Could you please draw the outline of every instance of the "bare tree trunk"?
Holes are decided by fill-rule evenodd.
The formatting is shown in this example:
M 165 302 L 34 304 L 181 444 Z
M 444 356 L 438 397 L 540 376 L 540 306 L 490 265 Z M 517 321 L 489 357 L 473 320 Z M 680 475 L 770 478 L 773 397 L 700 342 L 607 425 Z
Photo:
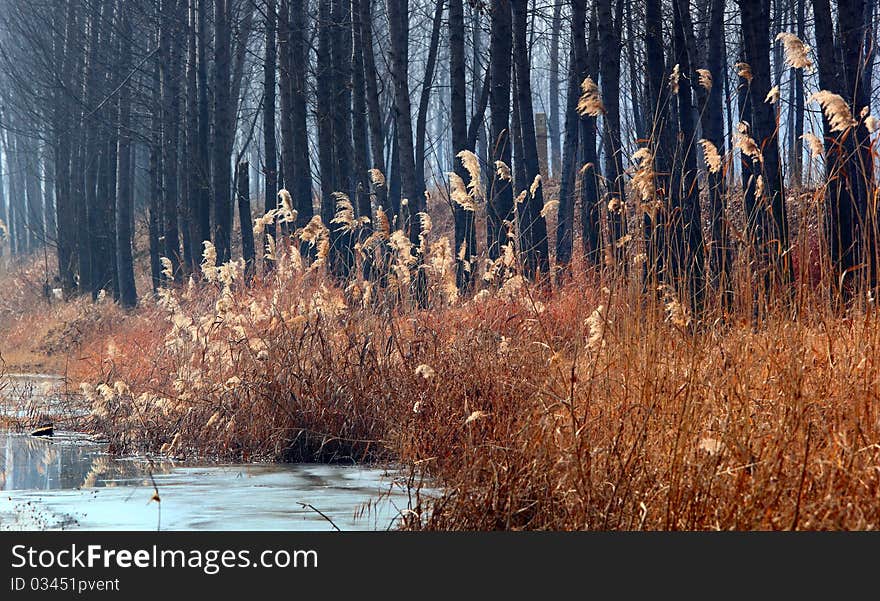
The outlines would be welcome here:
M 352 0 L 351 23 L 352 47 L 352 132 L 355 196 L 352 200 L 358 215 L 372 220 L 372 212 L 369 175 L 370 156 L 367 102 L 365 81 L 364 52 L 360 7 L 360 0 Z M 368 222 L 362 229 L 361 236 L 369 235 L 370 225 Z
M 163 203 L 162 212 L 163 218 L 164 256 L 171 261 L 172 267 L 173 279 L 177 280 L 181 274 L 181 257 L 178 214 L 179 210 L 178 154 L 179 146 L 180 100 L 180 69 L 179 26 L 181 14 L 179 0 L 163 0 L 160 42 L 160 68 L 162 107 Z
M 90 224 L 89 208 L 94 207 L 94 193 L 96 182 L 96 156 L 95 129 L 84 107 L 78 107 L 77 122 L 79 126 L 74 147 L 71 174 L 73 181 L 73 193 L 77 224 L 76 233 L 76 247 L 78 260 L 79 288 L 80 293 L 95 292 L 92 274 L 92 235 Z M 79 56 L 80 63 L 73 69 L 79 80 L 74 83 L 74 89 L 80 89 L 86 106 L 94 106 L 96 101 L 97 86 L 95 82 L 97 73 L 98 33 L 102 1 L 93 3 L 88 22 L 92 25 L 89 29 L 88 50 Z
M 102 146 L 99 176 L 98 203 L 96 210 L 96 229 L 103 233 L 96 241 L 96 254 L 93 260 L 94 264 L 96 289 L 111 292 L 116 301 L 119 297 L 119 286 L 115 260 L 116 248 L 115 198 L 117 183 L 117 141 L 113 135 L 113 128 L 102 127 Z M 115 120 L 118 113 L 117 103 L 113 102 L 106 117 L 109 122 Z
M 71 122 L 71 113 L 65 91 L 71 84 L 73 56 L 76 46 L 69 42 L 73 34 L 75 9 L 73 3 L 66 3 L 60 0 L 56 0 L 56 29 L 65 31 L 64 39 L 68 42 L 56 39 L 53 55 L 56 72 L 52 103 L 52 133 L 54 144 L 55 187 L 57 194 L 55 206 L 57 218 L 57 256 L 60 282 L 65 297 L 70 297 L 76 289 L 74 256 L 75 232 L 71 188 L 71 145 L 70 136 L 67 130 Z
M 650 146 L 654 159 L 653 169 L 655 174 L 654 179 L 655 197 L 641 200 L 647 205 L 643 217 L 643 225 L 646 244 L 646 262 L 643 277 L 646 288 L 650 288 L 666 277 L 666 224 L 670 198 L 671 181 L 672 149 L 674 144 L 673 125 L 670 120 L 670 99 L 663 37 L 661 0 L 646 0 L 646 64 L 648 99 L 646 110 L 650 110 L 651 134 Z
M 645 121 L 642 111 L 642 105 L 643 101 L 641 89 L 642 88 L 637 67 L 635 42 L 636 36 L 633 25 L 634 17 L 632 9 L 632 0 L 625 0 L 626 16 L 626 34 L 627 38 L 626 42 L 629 67 L 629 75 L 630 101 L 632 113 L 634 130 L 637 139 L 644 139 L 646 135 L 646 128 Z
M 255 266 L 255 244 L 251 211 L 250 194 L 250 167 L 248 161 L 243 161 L 238 164 L 237 185 L 237 200 L 242 242 L 242 251 L 245 264 L 245 278 L 248 282 L 253 277 Z
M 7 178 L 5 173 L 0 169 L 0 225 L 0 254 L 0 266 L 2 266 L 2 259 L 5 254 L 5 245 L 9 242 L 8 215 L 8 211 L 6 203 L 6 183 Z M 0 151 L 2 151 L 4 145 L 3 140 L 5 132 L 0 129 Z M 0 120 L 4 119 L 2 110 L 0 108 Z M 0 152 L 0 162 L 4 153 Z
M 334 157 L 334 172 L 335 190 L 343 193 L 352 199 L 354 195 L 354 179 L 352 171 L 352 103 L 351 80 L 352 62 L 351 7 L 350 0 L 332 0 L 331 7 L 332 34 L 331 55 L 332 60 L 333 100 L 332 106 Z
M 277 52 L 279 75 L 281 149 L 281 173 L 285 175 L 283 184 L 279 180 L 279 187 L 289 187 L 293 180 L 294 162 L 293 108 L 294 102 L 293 67 L 291 63 L 292 53 L 292 46 L 295 42 L 294 35 L 298 37 L 302 33 L 292 31 L 291 24 L 291 9 L 289 0 L 280 0 L 277 25 L 278 33 L 278 48 Z M 277 199 L 266 199 L 273 209 L 277 206 Z M 294 196 L 296 191 L 289 190 L 295 203 L 299 200 Z
M 409 65 L 409 0 L 387 0 L 387 12 L 390 36 L 390 70 L 394 88 L 394 109 L 399 170 L 401 181 L 401 191 L 408 204 L 401 207 L 400 226 L 408 234 L 413 244 L 418 244 L 421 227 L 418 219 L 412 219 L 416 214 L 425 210 L 424 181 L 420 183 L 417 179 L 411 108 L 408 79 Z
M 432 22 L 432 27 L 424 76 L 422 82 L 419 105 L 417 110 L 415 154 L 416 181 L 419 186 L 419 191 L 424 194 L 426 177 L 425 172 L 425 154 L 427 117 L 432 87 L 435 74 L 445 0 L 436 0 L 435 12 Z
M 516 198 L 514 202 L 514 210 L 518 215 L 519 203 L 519 193 L 525 190 L 531 182 L 526 181 L 526 172 L 523 160 L 523 153 L 519 106 L 519 96 L 516 92 L 518 88 L 517 83 L 517 73 L 512 60 L 511 89 L 512 102 L 511 129 L 512 152 L 513 190 Z M 521 239 L 516 241 L 520 250 L 529 246 L 523 244 Z M 523 230 L 521 221 L 517 219 L 518 230 L 521 235 Z
M 704 252 L 699 184 L 697 179 L 696 126 L 694 122 L 692 82 L 698 82 L 698 77 L 690 57 L 698 58 L 691 19 L 689 3 L 679 0 L 673 6 L 675 29 L 675 49 L 681 72 L 689 76 L 679 78 L 677 97 L 680 147 L 677 180 L 673 185 L 673 196 L 678 202 L 675 208 L 671 228 L 674 237 L 669 249 L 674 253 L 673 260 L 678 290 L 685 293 L 693 309 L 700 308 L 704 294 Z M 701 104 L 705 104 L 706 89 L 698 86 Z
M 877 0 L 865 0 L 864 5 L 864 64 L 861 87 L 867 94 L 868 101 L 871 102 L 873 93 L 873 79 L 876 56 L 875 21 L 877 5 Z M 799 4 L 799 9 L 802 10 L 804 0 L 798 0 Z M 799 18 L 799 32 L 804 19 Z
M 115 197 L 116 190 L 117 150 L 116 129 L 114 125 L 118 116 L 118 98 L 112 91 L 118 89 L 120 78 L 115 60 L 119 53 L 120 42 L 116 29 L 112 25 L 114 18 L 114 2 L 108 0 L 103 13 L 101 39 L 102 53 L 109 54 L 114 57 L 112 65 L 99 79 L 100 88 L 111 92 L 102 94 L 102 99 L 95 112 L 99 121 L 97 128 L 99 151 L 96 203 L 91 212 L 94 218 L 91 227 L 94 237 L 93 271 L 94 275 L 94 291 L 97 295 L 102 290 L 112 294 L 114 299 L 119 300 L 119 288 L 115 257 L 116 252 Z
M 10 251 L 12 255 L 22 254 L 27 249 L 23 238 L 26 234 L 22 218 L 24 214 L 24 208 L 21 204 L 23 199 L 21 180 L 20 158 L 15 148 L 15 137 L 10 131 L 4 138 L 4 152 L 11 168 L 9 175 L 9 198 L 8 225 L 9 229 Z
M 793 95 L 792 104 L 790 111 L 794 112 L 793 118 L 789 117 L 792 127 L 790 139 L 790 162 L 792 171 L 791 176 L 792 185 L 799 188 L 803 182 L 803 146 L 801 139 L 804 133 L 804 74 L 802 69 L 791 68 L 790 72 L 791 88 Z M 795 0 L 796 7 L 791 8 L 796 14 L 796 34 L 801 40 L 805 40 L 806 0 Z
M 131 224 L 133 208 L 133 197 L 131 159 L 132 154 L 131 135 L 131 83 L 124 80 L 119 91 L 117 141 L 117 172 L 115 196 L 116 200 L 115 222 L 116 226 L 116 267 L 119 285 L 119 301 L 124 308 L 132 308 L 136 306 L 137 300 L 132 251 L 132 235 Z M 124 0 L 117 0 L 117 24 L 120 34 L 120 70 L 125 75 L 132 67 L 132 26 L 128 8 Z
M 162 270 L 160 259 L 162 252 L 160 245 L 162 181 L 162 126 L 159 63 L 153 69 L 152 78 L 152 99 L 151 106 L 152 114 L 151 121 L 152 131 L 150 143 L 149 170 L 150 187 L 148 213 L 149 245 L 152 286 L 155 293 L 162 284 Z
M 242 95 L 242 85 L 244 80 L 245 62 L 248 55 L 248 46 L 253 27 L 254 9 L 254 2 L 243 2 L 237 6 L 239 13 L 234 32 L 230 40 L 235 42 L 234 51 L 232 55 L 231 87 L 230 94 L 232 105 L 233 124 L 240 108 Z M 227 152 L 232 153 L 232 141 Z
M 768 31 L 775 31 L 773 32 L 785 31 L 784 20 L 784 13 L 781 0 L 764 0 L 767 5 L 766 11 L 768 18 Z M 773 74 L 772 85 L 780 86 L 782 81 L 782 77 L 784 70 L 783 49 L 781 44 L 774 44 L 770 49 L 773 58 L 772 62 Z
M 554 6 L 551 31 L 550 64 L 550 79 L 549 120 L 548 126 L 551 150 L 550 169 L 554 178 L 560 179 L 562 167 L 562 160 L 561 137 L 559 129 L 560 121 L 559 89 L 560 85 L 559 65 L 560 61 L 560 42 L 562 27 L 562 2 L 556 2 Z
M 278 47 L 276 43 L 277 15 L 275 0 L 267 0 L 266 7 L 265 33 L 264 78 L 263 85 L 263 115 L 264 167 L 265 180 L 264 195 L 264 212 L 268 213 L 278 206 L 277 194 L 278 188 L 276 129 L 276 76 Z M 270 236 L 274 239 L 276 235 L 274 221 L 265 228 L 266 237 Z M 286 21 L 290 16 L 286 13 L 282 13 L 282 18 Z M 264 248 L 268 240 L 264 239 L 262 243 Z M 283 3 L 286 9 L 287 5 Z
M 307 77 L 308 55 L 304 38 L 307 26 L 304 0 L 281 0 L 279 18 L 279 58 L 280 76 L 279 80 L 281 97 L 282 169 L 285 185 L 292 195 L 297 213 L 296 227 L 304 227 L 315 215 L 312 192 L 311 160 L 309 153 L 307 125 Z
M 597 9 L 599 36 L 600 75 L 605 113 L 603 121 L 604 171 L 608 182 L 609 204 L 608 220 L 611 238 L 610 242 L 616 266 L 622 269 L 626 268 L 623 247 L 618 244 L 626 232 L 625 215 L 626 198 L 625 193 L 625 180 L 621 154 L 622 150 L 620 132 L 620 65 L 621 55 L 620 32 L 622 17 L 623 0 L 616 0 L 616 17 L 612 15 L 612 0 L 597 0 Z
M 487 245 L 490 258 L 494 260 L 500 256 L 502 247 L 508 243 L 508 234 L 505 222 L 512 223 L 514 214 L 512 181 L 510 176 L 511 164 L 510 107 L 511 85 L 512 19 L 511 8 L 508 0 L 493 0 L 491 6 L 492 25 L 490 39 L 490 60 L 491 76 L 490 108 L 491 116 L 490 151 L 493 173 L 487 203 Z
M 182 229 L 187 233 L 188 250 L 185 254 L 188 262 L 187 270 L 191 272 L 195 270 L 202 254 L 202 242 L 199 219 L 201 186 L 199 136 L 198 88 L 197 35 L 197 19 L 195 1 L 189 0 L 187 7 L 187 53 L 186 64 L 185 101 L 184 161 L 185 177 L 180 178 L 185 182 L 186 191 L 182 205 L 183 222 Z
M 401 205 L 402 199 L 402 188 L 400 166 L 400 156 L 398 140 L 396 119 L 394 119 L 392 113 L 390 155 L 389 158 L 389 167 L 387 179 L 388 183 L 388 194 L 390 209 L 389 218 L 391 219 L 392 229 L 400 228 L 402 209 Z
M 527 275 L 534 278 L 545 277 L 549 272 L 549 247 L 546 221 L 542 214 L 544 204 L 543 183 L 540 178 L 540 169 L 534 119 L 530 78 L 530 66 L 526 32 L 528 7 L 523 3 L 513 3 L 513 27 L 514 61 L 516 76 L 520 131 L 522 146 L 522 164 L 525 170 L 525 184 L 528 189 L 526 199 L 520 204 L 519 223 L 521 230 L 521 238 L 524 242 L 521 248 Z
M 212 168 L 214 179 L 214 243 L 217 255 L 217 264 L 222 265 L 231 259 L 231 173 L 229 150 L 233 134 L 233 125 L 231 87 L 231 26 L 229 12 L 229 0 L 214 0 L 214 53 L 215 57 L 213 79 L 214 109 L 214 123 L 213 164 Z
M 351 66 L 352 56 L 351 14 L 351 0 L 331 0 L 331 62 L 330 67 L 332 87 L 332 101 L 330 106 L 333 153 L 333 170 L 332 175 L 333 191 L 345 194 L 351 202 L 355 202 L 355 179 L 353 171 Z M 354 263 L 353 244 L 351 232 L 331 226 L 331 263 L 339 276 L 347 278 Z M 336 213 L 335 199 L 332 199 L 330 209 L 332 216 Z M 327 175 L 322 164 L 322 178 Z
M 847 164 L 852 148 L 840 133 L 832 131 L 830 123 L 823 115 L 823 130 L 825 143 L 826 189 L 825 195 L 826 217 L 826 235 L 828 240 L 830 257 L 835 277 L 831 277 L 831 292 L 834 297 L 843 292 L 845 299 L 850 297 L 851 285 L 841 280 L 857 263 L 857 240 L 855 236 L 855 188 L 847 184 Z M 836 45 L 831 9 L 829 0 L 812 0 L 813 7 L 820 88 L 847 96 L 842 77 L 842 68 Z M 838 287 L 844 283 L 843 291 Z
M 707 67 L 713 75 L 713 84 L 708 93 L 707 104 L 701 111 L 703 136 L 715 146 L 720 156 L 726 156 L 726 147 L 724 129 L 722 83 L 719 78 L 727 79 L 725 54 L 722 45 L 714 42 L 724 37 L 724 14 L 725 0 L 711 0 L 710 20 L 707 43 Z M 708 270 L 714 286 L 720 292 L 722 301 L 727 307 L 733 301 L 728 272 L 731 262 L 730 241 L 726 207 L 727 189 L 723 168 L 714 171 L 710 170 L 707 179 L 710 219 L 709 263 Z M 803 93 L 802 85 L 798 87 L 801 100 L 800 116 L 801 120 L 800 131 L 803 131 Z M 798 142 L 792 141 L 793 146 L 798 147 Z
M 210 139 L 211 113 L 208 90 L 208 62 L 207 21 L 207 0 L 196 0 L 196 33 L 198 108 L 198 142 L 196 146 L 197 152 L 195 157 L 198 180 L 197 197 L 197 206 L 198 238 L 199 244 L 212 240 L 211 221 L 211 205 L 212 201 L 211 184 Z
M 726 140 L 733 140 L 736 123 L 733 107 L 734 103 L 734 96 L 731 90 L 731 78 L 729 73 L 725 73 L 723 77 L 725 113 L 727 121 Z M 727 70 L 728 61 L 732 55 L 726 40 L 726 36 L 722 36 L 720 44 L 723 59 L 723 63 Z M 732 162 L 725 179 L 726 186 L 731 187 L 735 181 L 736 171 Z
M 70 112 L 67 105 L 66 88 L 70 85 L 72 58 L 75 46 L 63 42 L 59 37 L 54 42 L 53 56 L 57 82 L 52 91 L 52 134 L 54 151 L 55 181 L 56 198 L 55 205 L 57 232 L 57 245 L 58 273 L 64 297 L 69 297 L 76 287 L 74 272 L 74 236 L 73 229 L 70 176 L 70 137 L 66 130 L 70 123 Z M 67 10 L 64 10 L 66 3 L 61 0 L 56 0 L 56 30 L 65 32 L 64 38 L 70 40 L 74 10 L 73 3 L 67 4 Z
M 756 168 L 755 161 L 741 152 L 741 181 L 744 209 L 746 221 L 746 234 L 750 239 L 748 243 L 749 251 L 754 253 L 756 247 L 761 246 L 766 228 L 766 212 L 756 210 L 756 179 L 760 172 Z M 753 122 L 752 103 L 750 91 L 750 77 L 746 69 L 739 72 L 737 93 L 739 110 L 737 129 L 745 129 L 747 124 Z M 740 48 L 739 62 L 746 62 L 744 49 Z
M 839 48 L 842 55 L 842 94 L 850 106 L 854 117 L 860 121 L 845 138 L 849 159 L 847 163 L 847 179 L 853 193 L 855 218 L 854 222 L 855 264 L 867 267 L 863 272 L 865 281 L 872 289 L 876 287 L 878 262 L 876 245 L 877 231 L 876 210 L 872 207 L 875 189 L 875 170 L 871 139 L 861 114 L 863 109 L 870 110 L 870 90 L 864 88 L 864 63 L 867 28 L 865 18 L 867 0 L 851 0 L 838 3 Z
M 771 265 L 783 282 L 790 281 L 791 264 L 788 252 L 789 236 L 781 169 L 779 162 L 779 152 L 776 122 L 775 106 L 764 101 L 771 88 L 769 25 L 769 11 L 757 3 L 746 0 L 739 0 L 742 13 L 744 47 L 746 61 L 751 67 L 752 79 L 749 85 L 752 117 L 750 134 L 762 150 L 763 160 L 756 165 L 763 182 L 763 195 L 756 204 L 761 207 L 758 211 L 770 215 L 767 232 L 758 232 L 755 237 L 760 253 L 767 254 Z M 762 243 L 775 241 L 767 247 Z M 768 212 L 763 207 L 770 207 Z
M 373 38 L 373 25 L 372 0 L 357 0 L 359 9 L 359 22 L 361 29 L 362 52 L 368 121 L 370 137 L 371 159 L 372 168 L 382 173 L 382 180 L 390 175 L 386 172 L 385 153 L 385 134 L 382 122 L 382 111 L 380 105 Z M 384 181 L 372 182 L 372 186 L 375 196 L 376 205 L 388 210 L 387 201 L 387 186 Z M 393 215 L 399 213 L 399 207 L 391 207 Z
M 316 103 L 315 117 L 317 122 L 318 142 L 318 156 L 320 171 L 320 213 L 323 223 L 332 230 L 336 227 L 331 224 L 335 211 L 335 201 L 333 193 L 337 191 L 334 177 L 336 168 L 333 129 L 334 124 L 332 111 L 334 98 L 333 79 L 334 73 L 331 50 L 333 43 L 331 23 L 332 0 L 319 0 L 318 23 L 318 43 L 316 73 Z M 337 241 L 333 239 L 331 243 L 331 253 L 333 250 L 332 244 Z M 331 264 L 336 259 L 332 257 Z
M 462 0 L 450 0 L 449 7 L 450 93 L 452 144 L 454 159 L 454 171 L 466 186 L 470 184 L 470 174 L 457 156 L 459 152 L 466 150 L 474 151 L 469 145 L 466 100 L 465 48 L 464 31 L 464 14 Z M 456 281 L 460 290 L 467 291 L 471 288 L 475 274 L 474 263 L 476 252 L 476 241 L 474 225 L 474 211 L 456 203 L 453 207 L 455 224 L 454 241 L 454 251 L 456 258 Z
M 45 243 L 45 225 L 43 220 L 42 197 L 39 178 L 39 157 L 35 139 L 25 139 L 23 165 L 25 169 L 26 204 L 28 227 L 28 251 L 33 252 Z
M 587 263 L 594 266 L 602 264 L 603 250 L 602 246 L 600 205 L 598 181 L 601 173 L 597 145 L 597 118 L 589 115 L 580 117 L 580 162 L 581 166 L 579 180 L 582 234 L 582 243 Z M 589 21 L 589 47 L 584 51 L 586 59 L 586 74 L 596 80 L 599 76 L 600 47 L 598 29 L 598 20 L 594 2 L 594 8 Z
M 567 83 L 565 122 L 565 137 L 563 151 L 563 165 L 559 183 L 560 189 L 556 236 L 556 264 L 558 268 L 568 270 L 572 255 L 574 230 L 575 180 L 578 169 L 579 121 L 577 106 L 581 91 L 581 83 L 585 77 L 586 69 L 586 51 L 585 38 L 586 4 L 585 0 L 573 0 L 571 19 L 571 45 Z M 551 123 L 553 121 L 551 108 Z
M 488 174 L 485 169 L 481 174 L 484 190 L 489 188 L 491 180 L 491 159 L 488 139 L 488 128 L 484 122 L 484 114 L 489 102 L 489 95 L 491 89 L 490 74 L 491 65 L 483 66 L 482 56 L 483 48 L 481 24 L 484 4 L 479 4 L 468 2 L 471 12 L 472 42 L 472 70 L 474 83 L 472 89 L 472 105 L 478 105 L 478 93 L 476 87 L 479 72 L 486 73 L 481 83 L 480 104 L 479 118 L 477 120 L 477 110 L 473 112 L 469 137 L 475 140 L 474 149 L 482 164 L 489 166 Z

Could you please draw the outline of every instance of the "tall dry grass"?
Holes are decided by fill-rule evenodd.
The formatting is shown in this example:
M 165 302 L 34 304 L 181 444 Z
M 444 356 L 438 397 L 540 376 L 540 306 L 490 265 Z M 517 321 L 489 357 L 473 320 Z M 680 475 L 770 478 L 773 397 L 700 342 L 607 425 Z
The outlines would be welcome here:
M 706 311 L 696 316 L 670 291 L 645 296 L 638 275 L 605 275 L 577 268 L 567 283 L 551 292 L 518 276 L 515 263 L 488 267 L 488 282 L 473 297 L 458 298 L 449 281 L 454 275 L 447 243 L 427 251 L 427 304 L 412 303 L 401 248 L 393 249 L 387 288 L 358 278 L 342 286 L 327 274 L 326 266 L 303 263 L 297 250 L 278 252 L 275 268 L 246 286 L 236 265 L 213 268 L 209 247 L 203 273 L 186 286 L 164 291 L 160 300 L 121 320 L 110 332 L 83 342 L 77 370 L 93 408 L 93 428 L 110 437 L 116 450 L 237 458 L 351 462 L 389 459 L 429 477 L 442 496 L 421 499 L 407 515 L 406 528 L 457 529 L 872 529 L 879 525 L 880 431 L 877 315 L 867 299 L 841 313 L 811 278 L 823 278 L 805 259 L 792 297 L 769 303 L 755 289 L 750 265 L 740 261 L 734 271 L 735 307 L 708 300 Z M 815 241 L 798 239 L 795 248 L 807 258 Z M 812 221 L 804 217 L 797 232 L 807 237 Z

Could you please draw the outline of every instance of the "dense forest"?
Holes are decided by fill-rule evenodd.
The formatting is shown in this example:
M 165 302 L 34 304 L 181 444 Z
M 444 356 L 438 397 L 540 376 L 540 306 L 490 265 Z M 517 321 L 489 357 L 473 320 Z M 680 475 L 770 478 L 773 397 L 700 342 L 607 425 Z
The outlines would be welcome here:
M 271 247 L 286 237 L 314 260 L 297 234 L 318 223 L 328 228 L 327 265 L 343 281 L 357 265 L 378 278 L 391 231 L 402 231 L 418 251 L 426 214 L 448 216 L 459 290 L 475 290 L 479 259 L 497 260 L 509 250 L 526 278 L 563 281 L 573 262 L 640 276 L 644 282 L 668 286 L 698 308 L 708 293 L 724 302 L 734 293 L 729 271 L 741 256 L 767 292 L 796 278 L 791 201 L 806 189 L 819 194 L 817 257 L 833 293 L 849 294 L 856 283 L 876 284 L 875 169 L 871 137 L 876 3 L 872 0 L 606 0 L 585 1 L 340 0 L 80 0 L 29 2 L 6 0 L 0 12 L 2 171 L 0 217 L 8 254 L 47 252 L 57 256 L 57 286 L 68 297 L 105 291 L 129 308 L 137 304 L 134 258 L 148 250 L 153 289 L 186 279 L 201 263 L 205 241 L 211 241 L 218 265 L 242 257 L 249 273 L 271 267 Z

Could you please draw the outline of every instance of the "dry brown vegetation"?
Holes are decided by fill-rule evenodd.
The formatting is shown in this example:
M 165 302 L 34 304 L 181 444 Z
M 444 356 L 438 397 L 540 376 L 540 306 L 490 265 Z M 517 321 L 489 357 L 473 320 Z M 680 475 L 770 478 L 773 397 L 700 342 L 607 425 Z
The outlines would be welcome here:
M 126 315 L 109 302 L 65 304 L 57 318 L 67 325 L 56 335 L 71 351 L 68 375 L 93 405 L 91 428 L 111 438 L 116 451 L 233 458 L 315 461 L 391 460 L 430 479 L 443 496 L 417 500 L 405 524 L 412 529 L 872 529 L 880 526 L 880 432 L 877 316 L 870 299 L 862 299 L 844 311 L 833 311 L 814 264 L 803 260 L 792 301 L 755 305 L 750 266 L 740 263 L 734 275 L 737 304 L 724 311 L 710 298 L 703 315 L 693 316 L 668 290 L 645 296 L 636 273 L 601 276 L 579 270 L 553 291 L 531 285 L 517 275 L 515 264 L 489 266 L 487 279 L 473 298 L 456 297 L 448 245 L 425 239 L 428 303 L 419 308 L 408 293 L 405 249 L 395 247 L 387 288 L 358 280 L 341 289 L 318 263 L 301 264 L 298 252 L 281 252 L 275 269 L 246 286 L 235 263 L 216 270 L 208 260 L 189 286 L 162 291 L 159 301 L 145 301 L 137 312 Z M 805 225 L 794 256 L 806 256 L 810 246 Z M 18 306 L 24 324 L 35 313 Z
M 0 287 L 0 331 L 2 335 L 0 346 L 0 358 L 5 371 L 32 372 L 58 372 L 63 370 L 67 354 L 59 335 L 66 329 L 75 329 L 76 325 L 88 312 L 90 303 L 85 301 L 66 303 L 59 302 L 51 297 L 51 289 L 48 296 L 45 289 L 45 268 L 41 260 L 25 261 L 11 265 L 0 272 L 2 283 Z

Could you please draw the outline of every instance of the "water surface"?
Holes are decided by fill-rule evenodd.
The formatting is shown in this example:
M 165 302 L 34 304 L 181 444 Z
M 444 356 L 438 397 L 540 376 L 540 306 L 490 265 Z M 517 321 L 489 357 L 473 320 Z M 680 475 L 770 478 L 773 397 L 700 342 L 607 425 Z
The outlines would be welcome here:
M 401 510 L 407 506 L 407 496 L 392 472 L 380 468 L 297 464 L 219 464 L 177 463 L 140 457 L 118 458 L 107 454 L 106 445 L 74 432 L 57 432 L 53 438 L 41 438 L 0 430 L 0 530 L 72 529 L 99 530 L 333 530 L 393 529 Z M 0 393 L 0 415 L 31 416 L 50 411 L 56 404 L 50 388 L 57 380 L 19 376 Z M 7 400 L 11 389 L 28 395 L 26 402 Z M 158 502 L 153 499 L 158 490 Z

